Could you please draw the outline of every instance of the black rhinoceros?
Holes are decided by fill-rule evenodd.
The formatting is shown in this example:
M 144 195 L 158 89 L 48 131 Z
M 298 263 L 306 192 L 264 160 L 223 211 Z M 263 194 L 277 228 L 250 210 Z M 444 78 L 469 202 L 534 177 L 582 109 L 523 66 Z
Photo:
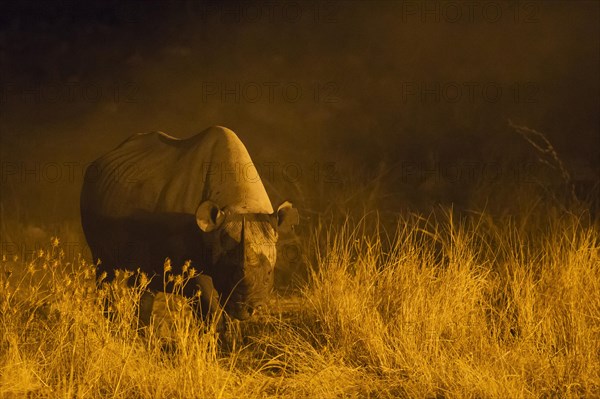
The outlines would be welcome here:
M 187 259 L 201 273 L 188 295 L 200 288 L 203 309 L 215 313 L 223 308 L 231 317 L 243 320 L 251 316 L 254 310 L 264 303 L 272 289 L 278 232 L 290 230 L 299 220 L 297 211 L 287 200 L 274 212 L 266 191 L 246 149 L 235 133 L 226 128 L 215 126 L 187 139 L 178 139 L 161 132 L 135 134 L 87 167 L 81 194 L 81 215 L 83 229 L 94 259 L 101 259 L 97 274 L 107 273 L 108 281 L 114 279 L 114 269 L 140 269 L 153 277 L 149 289 L 163 290 L 163 267 L 165 258 L 170 257 L 172 265 L 183 265 Z

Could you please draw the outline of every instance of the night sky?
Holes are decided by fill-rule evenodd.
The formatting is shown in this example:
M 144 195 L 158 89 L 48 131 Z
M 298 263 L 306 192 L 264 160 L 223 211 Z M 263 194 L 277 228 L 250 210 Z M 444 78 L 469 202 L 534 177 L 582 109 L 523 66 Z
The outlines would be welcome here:
M 575 180 L 590 182 L 597 178 L 600 150 L 599 116 L 600 102 L 600 3 L 595 1 L 541 2 L 439 2 L 435 1 L 237 2 L 18 2 L 3 2 L 0 13 L 1 152 L 2 162 L 2 218 L 24 223 L 55 223 L 78 218 L 79 194 L 84 166 L 135 133 L 159 130 L 178 137 L 188 137 L 212 125 L 226 125 L 238 134 L 267 178 L 274 197 L 287 197 L 314 213 L 348 193 L 359 192 L 375 176 L 380 176 L 376 205 L 386 209 L 423 208 L 438 203 L 474 204 L 469 190 L 478 183 L 490 186 L 536 179 L 546 172 L 534 148 L 508 126 L 508 120 L 543 133 Z

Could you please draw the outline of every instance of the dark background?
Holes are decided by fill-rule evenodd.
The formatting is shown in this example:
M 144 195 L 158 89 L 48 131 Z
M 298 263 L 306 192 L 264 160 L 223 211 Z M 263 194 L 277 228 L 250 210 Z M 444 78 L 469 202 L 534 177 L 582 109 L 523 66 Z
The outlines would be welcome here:
M 224 125 L 237 132 L 267 181 L 275 203 L 284 197 L 296 201 L 306 217 L 332 207 L 352 207 L 360 203 L 392 213 L 405 208 L 423 210 L 441 202 L 465 208 L 510 208 L 517 189 L 561 186 L 560 172 L 539 161 L 554 159 L 537 151 L 508 125 L 508 119 L 543 133 L 586 196 L 598 177 L 600 145 L 599 27 L 600 5 L 597 1 L 539 2 L 415 2 L 411 1 L 269 2 L 33 2 L 3 2 L 0 17 L 2 219 L 25 225 L 55 226 L 68 222 L 78 223 L 79 190 L 84 166 L 134 133 L 160 130 L 184 138 L 213 125 Z

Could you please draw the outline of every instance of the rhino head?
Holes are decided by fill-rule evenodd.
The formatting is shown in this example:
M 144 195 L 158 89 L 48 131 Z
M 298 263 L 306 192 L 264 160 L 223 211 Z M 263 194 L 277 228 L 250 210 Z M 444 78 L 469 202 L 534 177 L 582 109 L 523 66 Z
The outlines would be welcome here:
M 211 266 L 209 274 L 228 315 L 241 320 L 247 319 L 258 309 L 264 305 L 273 288 L 274 270 L 276 259 L 276 245 L 279 233 L 290 231 L 299 221 L 298 211 L 287 201 L 278 207 L 277 211 L 271 214 L 263 213 L 239 213 L 226 209 L 222 209 L 212 201 L 202 202 L 196 212 L 196 221 L 200 230 L 204 232 L 210 251 Z

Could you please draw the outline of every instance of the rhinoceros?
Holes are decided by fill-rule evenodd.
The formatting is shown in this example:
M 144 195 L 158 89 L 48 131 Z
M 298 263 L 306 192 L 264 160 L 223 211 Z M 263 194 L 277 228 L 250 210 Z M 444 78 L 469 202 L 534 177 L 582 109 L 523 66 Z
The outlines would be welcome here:
M 188 259 L 200 274 L 185 295 L 194 295 L 199 289 L 204 313 L 216 314 L 224 310 L 231 318 L 245 320 L 264 304 L 273 287 L 273 275 L 276 258 L 276 243 L 280 232 L 292 230 L 299 221 L 298 211 L 286 200 L 274 211 L 257 171 L 244 145 L 234 132 L 224 127 L 215 126 L 187 139 L 178 139 L 161 132 L 135 134 L 87 167 L 82 188 L 80 205 L 83 230 L 95 262 L 99 259 L 98 276 L 106 273 L 106 281 L 114 279 L 116 269 L 140 269 L 153 278 L 148 289 L 163 291 L 163 268 L 166 257 L 170 258 L 172 265 L 183 265 Z

